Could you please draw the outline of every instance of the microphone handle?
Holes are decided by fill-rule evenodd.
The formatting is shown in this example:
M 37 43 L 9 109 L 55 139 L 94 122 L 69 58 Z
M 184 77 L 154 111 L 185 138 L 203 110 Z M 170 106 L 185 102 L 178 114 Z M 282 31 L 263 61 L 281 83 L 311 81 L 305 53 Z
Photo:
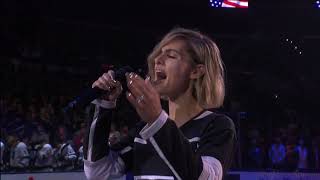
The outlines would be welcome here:
M 77 107 L 81 107 L 87 104 L 88 104 L 95 99 L 99 97 L 103 94 L 107 92 L 106 91 L 101 89 L 97 87 L 92 88 L 88 89 L 85 91 L 80 95 L 75 98 L 75 99 L 68 103 L 68 105 L 63 108 L 64 113 L 65 112 L 69 110 Z
M 76 97 L 73 101 L 69 102 L 67 106 L 63 108 L 63 111 L 66 112 L 70 110 L 71 109 L 78 107 L 82 107 L 88 104 L 95 99 L 99 97 L 103 94 L 107 93 L 109 92 L 104 90 L 97 88 L 99 87 L 93 87 L 95 88 L 90 88 L 85 91 L 80 95 Z M 127 90 L 127 86 L 125 85 L 126 81 L 125 73 L 128 72 L 133 72 L 133 69 L 129 66 L 124 66 L 126 67 L 119 68 L 119 69 L 115 71 L 113 75 L 115 79 L 121 82 L 122 85 L 123 83 L 123 90 L 125 91 Z

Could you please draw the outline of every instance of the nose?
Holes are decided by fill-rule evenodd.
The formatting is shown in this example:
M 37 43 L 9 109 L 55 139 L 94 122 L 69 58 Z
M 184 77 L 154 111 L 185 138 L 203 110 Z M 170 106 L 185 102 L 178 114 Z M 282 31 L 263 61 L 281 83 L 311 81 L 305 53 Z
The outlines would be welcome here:
M 155 64 L 159 64 L 163 65 L 164 63 L 164 58 L 163 54 L 159 54 L 155 59 Z

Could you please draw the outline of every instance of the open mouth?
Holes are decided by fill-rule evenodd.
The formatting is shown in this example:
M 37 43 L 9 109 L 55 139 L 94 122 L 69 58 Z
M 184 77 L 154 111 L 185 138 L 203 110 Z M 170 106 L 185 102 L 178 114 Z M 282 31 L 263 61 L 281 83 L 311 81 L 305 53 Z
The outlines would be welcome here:
M 157 81 L 158 80 L 163 80 L 167 78 L 166 74 L 163 72 L 156 72 Z
M 165 72 L 161 71 L 157 70 L 159 71 L 156 71 L 155 76 L 155 83 L 157 84 L 163 81 L 167 78 L 167 76 Z

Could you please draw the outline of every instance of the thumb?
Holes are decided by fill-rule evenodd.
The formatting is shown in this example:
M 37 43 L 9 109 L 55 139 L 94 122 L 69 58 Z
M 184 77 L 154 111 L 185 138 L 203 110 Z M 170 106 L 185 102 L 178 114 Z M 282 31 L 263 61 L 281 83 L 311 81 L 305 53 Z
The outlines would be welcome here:
M 108 70 L 108 72 L 107 72 L 110 76 L 113 81 L 115 78 L 115 72 L 112 70 Z

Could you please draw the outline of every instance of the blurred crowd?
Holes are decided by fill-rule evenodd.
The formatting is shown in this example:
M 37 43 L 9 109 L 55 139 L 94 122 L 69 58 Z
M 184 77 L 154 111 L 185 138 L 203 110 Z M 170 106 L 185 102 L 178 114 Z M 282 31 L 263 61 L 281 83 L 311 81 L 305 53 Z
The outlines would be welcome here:
M 96 74 L 100 74 L 100 71 L 88 73 L 88 67 L 83 73 L 79 73 L 79 69 L 72 66 L 61 65 L 46 63 L 39 63 L 39 59 L 1 57 L 0 72 L 0 79 L 4 88 L 0 88 L 0 122 L 1 134 L 0 138 L 1 152 L 1 172 L 22 171 L 46 171 L 79 169 L 83 168 L 83 149 L 82 145 L 86 127 L 86 121 L 94 110 L 90 105 L 83 107 L 70 109 L 66 111 L 66 106 L 78 95 L 85 89 L 89 87 Z M 118 102 L 119 107 L 123 107 L 120 112 L 117 107 L 116 113 L 118 117 L 112 124 L 109 142 L 110 144 L 117 142 L 121 136 L 125 136 L 128 132 L 128 127 L 136 123 L 130 118 L 134 118 L 133 109 L 125 103 L 128 103 L 120 98 Z
M 1 96 L 0 102 L 1 144 L 1 171 L 16 171 L 35 170 L 42 171 L 65 170 L 82 169 L 83 159 L 83 139 L 86 127 L 85 119 L 89 117 L 90 106 L 84 109 L 75 109 L 69 112 L 64 112 L 63 109 L 66 103 L 65 97 L 51 98 L 44 96 L 28 98 L 19 98 L 10 95 L 6 96 Z M 127 134 L 128 127 L 124 125 L 120 127 L 116 127 L 116 123 L 112 125 L 109 143 L 114 143 L 122 136 Z
M 245 165 L 243 165 L 247 168 L 254 169 L 265 169 L 267 168 L 275 170 L 286 171 L 320 171 L 320 138 L 319 133 L 316 132 L 315 135 L 307 135 L 303 132 L 301 127 L 296 123 L 290 123 L 285 127 L 278 128 L 274 127 L 272 130 L 271 136 L 267 138 L 266 137 L 259 128 L 253 128 L 248 131 L 247 140 L 245 149 L 246 149 L 244 157 Z M 307 131 L 310 131 L 311 127 L 309 127 Z
M 42 95 L 37 97 L 17 97 L 13 95 L 7 94 L 0 98 L 1 150 L 1 171 L 15 172 L 20 171 L 52 171 L 57 170 L 62 171 L 79 170 L 83 168 L 83 142 L 86 126 L 86 119 L 90 118 L 90 114 L 93 110 L 91 105 L 81 109 L 74 109 L 69 112 L 65 112 L 64 108 L 71 98 L 66 96 L 52 97 Z M 270 137 L 266 136 L 261 128 L 252 127 L 243 132 L 248 132 L 245 138 L 245 141 L 241 141 L 240 147 L 242 147 L 242 168 L 251 169 L 264 169 L 269 168 L 275 170 L 285 171 L 320 170 L 320 137 L 318 132 L 311 136 L 305 136 L 300 127 L 297 123 L 288 123 L 287 127 L 273 128 Z M 127 111 L 126 113 L 119 113 L 117 119 L 120 123 L 113 122 L 109 139 L 109 144 L 116 143 L 123 136 L 128 135 L 129 124 L 122 120 L 132 117 L 132 112 Z

